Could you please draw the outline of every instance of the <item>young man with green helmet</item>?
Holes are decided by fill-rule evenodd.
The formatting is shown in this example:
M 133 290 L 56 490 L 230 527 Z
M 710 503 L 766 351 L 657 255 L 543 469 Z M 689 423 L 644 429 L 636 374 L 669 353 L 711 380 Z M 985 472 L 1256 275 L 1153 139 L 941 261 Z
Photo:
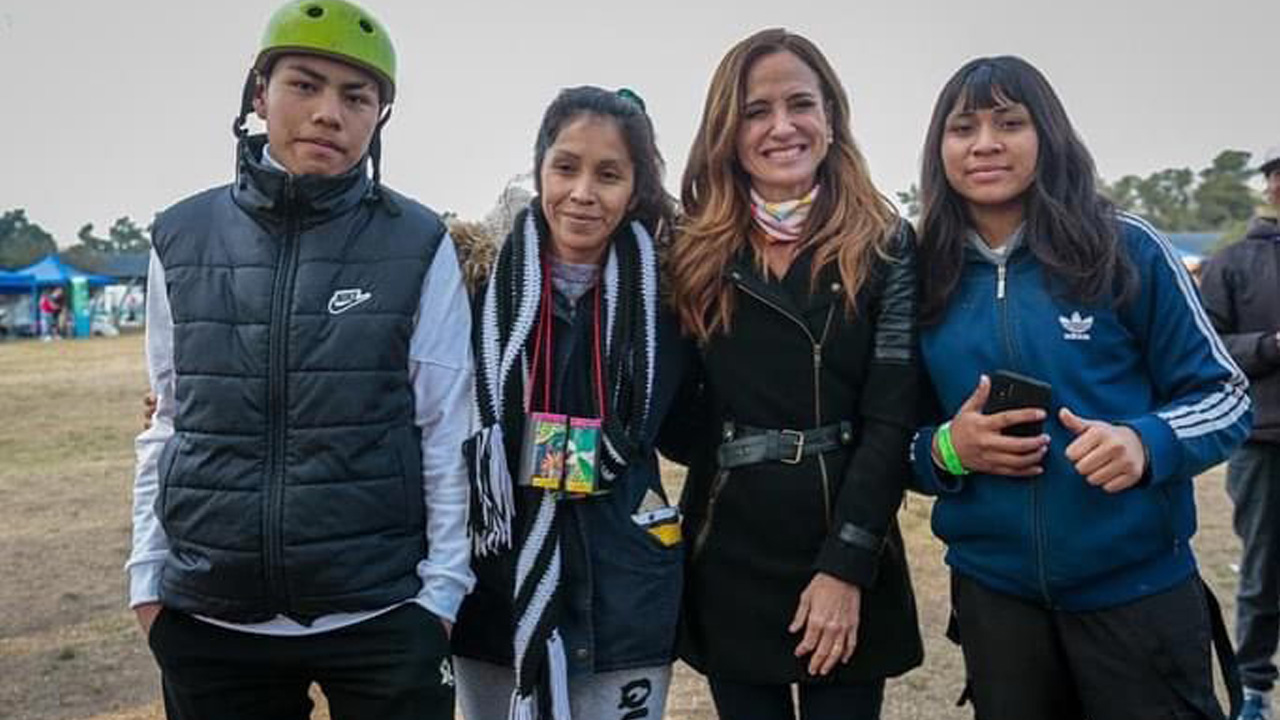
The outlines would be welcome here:
M 154 224 L 148 300 L 147 357 L 157 408 L 152 426 L 138 438 L 129 597 L 161 669 L 166 710 L 169 718 L 307 718 L 309 685 L 318 682 L 335 718 L 453 718 L 453 694 L 448 637 L 458 607 L 473 581 L 468 565 L 465 469 L 459 448 L 470 423 L 470 315 L 453 245 L 435 212 L 380 185 L 379 134 L 395 96 L 395 52 L 384 27 L 363 9 L 344 0 L 297 0 L 279 8 L 268 25 L 236 119 L 236 182 L 189 197 L 161 213 Z M 266 122 L 266 135 L 251 136 L 244 127 L 250 111 Z

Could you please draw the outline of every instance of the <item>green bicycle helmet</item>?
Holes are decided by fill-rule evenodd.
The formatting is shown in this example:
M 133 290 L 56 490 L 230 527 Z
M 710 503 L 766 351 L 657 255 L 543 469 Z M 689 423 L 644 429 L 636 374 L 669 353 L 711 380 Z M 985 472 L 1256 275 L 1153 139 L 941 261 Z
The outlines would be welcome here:
M 263 34 L 259 52 L 253 68 L 265 75 L 277 57 L 282 54 L 295 52 L 325 56 L 355 65 L 372 73 L 379 81 L 383 104 L 389 104 L 394 100 L 396 69 L 395 51 L 386 28 L 364 9 L 345 0 L 295 0 L 279 8 L 272 16 Z

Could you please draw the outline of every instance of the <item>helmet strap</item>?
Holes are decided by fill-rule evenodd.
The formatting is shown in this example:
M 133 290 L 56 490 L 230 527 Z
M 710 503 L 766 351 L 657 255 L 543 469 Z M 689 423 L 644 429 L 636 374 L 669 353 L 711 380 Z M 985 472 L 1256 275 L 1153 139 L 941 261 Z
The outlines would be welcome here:
M 380 167 L 381 149 L 381 134 L 383 127 L 391 117 L 391 106 L 387 105 L 375 128 L 370 144 L 368 153 L 372 164 L 373 178 L 373 186 L 371 190 L 375 197 L 380 195 L 380 187 L 381 171 Z
M 232 130 L 237 141 L 235 147 L 235 163 L 237 178 L 237 183 L 243 190 L 247 182 L 244 177 L 245 169 L 244 150 L 243 146 L 248 134 L 246 126 L 246 119 L 253 110 L 253 101 L 256 94 L 258 83 L 258 71 L 251 68 L 246 78 L 242 91 L 242 101 L 238 115 L 233 119 Z
M 251 68 L 247 76 L 242 89 L 242 100 L 238 115 L 234 118 L 232 128 L 234 136 L 238 139 L 242 139 L 247 136 L 248 132 L 245 126 L 248 115 L 254 111 L 253 102 L 257 92 L 259 74 L 257 70 Z

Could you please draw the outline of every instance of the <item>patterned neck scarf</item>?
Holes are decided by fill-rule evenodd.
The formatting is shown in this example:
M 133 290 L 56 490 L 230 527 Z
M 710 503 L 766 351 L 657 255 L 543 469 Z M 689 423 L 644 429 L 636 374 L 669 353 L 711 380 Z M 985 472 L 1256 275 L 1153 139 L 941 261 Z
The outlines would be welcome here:
M 799 240 L 810 210 L 820 191 L 820 186 L 816 185 L 804 196 L 795 200 L 776 202 L 769 202 L 762 198 L 753 187 L 750 192 L 752 216 L 756 224 L 765 234 L 770 243 L 791 243 Z
M 600 265 L 593 264 L 570 263 L 551 256 L 549 264 L 552 283 L 556 290 L 566 298 L 571 304 L 575 303 L 596 285 L 600 272 Z

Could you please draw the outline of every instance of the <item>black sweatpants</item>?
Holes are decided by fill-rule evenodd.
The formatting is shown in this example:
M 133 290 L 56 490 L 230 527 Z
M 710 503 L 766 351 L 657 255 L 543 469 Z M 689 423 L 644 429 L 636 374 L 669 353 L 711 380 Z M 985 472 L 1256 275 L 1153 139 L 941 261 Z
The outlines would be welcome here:
M 1077 613 L 1048 609 L 1017 597 L 995 592 L 964 576 L 952 572 L 952 604 L 977 720 L 1224 720 L 1224 714 L 1214 694 L 1211 645 L 1212 626 L 1201 580 L 1195 576 L 1171 589 L 1122 606 Z
M 319 684 L 327 699 L 333 720 L 451 720 L 454 716 L 454 691 L 447 636 L 439 620 L 415 602 L 358 624 L 318 635 L 295 637 L 266 636 L 224 629 L 175 611 L 161 610 L 147 638 L 161 670 L 166 716 L 171 720 L 307 720 L 313 707 L 307 692 L 312 681 Z

